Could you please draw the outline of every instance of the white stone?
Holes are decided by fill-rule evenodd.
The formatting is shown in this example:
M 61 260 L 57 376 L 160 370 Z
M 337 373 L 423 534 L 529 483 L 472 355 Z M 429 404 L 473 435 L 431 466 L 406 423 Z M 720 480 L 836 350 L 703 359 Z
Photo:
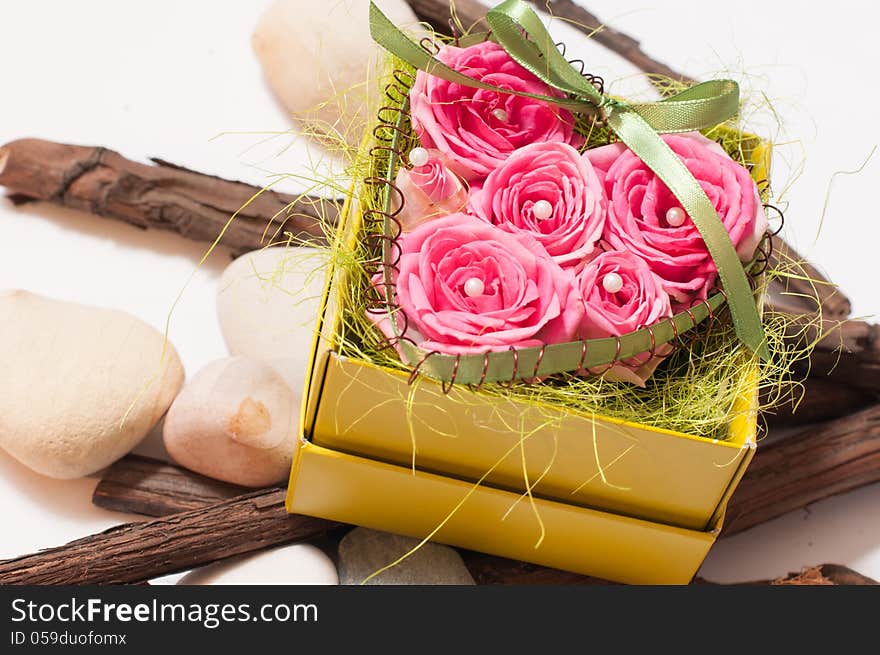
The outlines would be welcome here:
M 340 583 L 346 585 L 357 585 L 362 583 L 370 576 L 412 550 L 421 540 L 359 527 L 348 533 L 341 541 L 339 547 L 339 573 Z M 402 561 L 369 580 L 365 584 L 380 585 L 475 585 L 473 579 L 457 551 L 445 545 L 427 542 Z
M 334 564 L 320 549 L 308 544 L 293 544 L 253 554 L 237 557 L 211 564 L 189 572 L 178 581 L 180 585 L 338 585 L 338 576 Z
M 243 357 L 233 357 L 211 363 L 192 378 L 171 406 L 163 427 L 164 444 L 169 454 L 178 464 L 209 477 L 244 486 L 263 487 L 283 482 L 288 478 L 297 435 L 299 399 L 272 365 Z
M 3 291 L 0 300 L 0 446 L 26 466 L 46 476 L 65 479 L 81 477 L 96 472 L 125 455 L 141 441 L 165 413 L 183 383 L 184 371 L 176 352 L 159 331 L 127 313 L 50 299 L 22 291 Z
M 273 364 L 295 393 L 302 394 L 307 366 L 310 361 L 319 310 L 324 291 L 327 250 L 306 247 L 274 247 L 245 254 L 229 265 L 222 275 L 217 298 L 217 310 L 221 331 L 231 354 L 246 356 Z
M 369 118 L 368 112 L 380 90 L 376 82 L 384 56 L 381 48 L 370 37 L 368 16 L 369 0 L 333 0 L 329 3 L 312 0 L 276 0 L 261 17 L 252 35 L 252 46 L 260 62 L 269 85 L 285 107 L 297 118 L 305 120 L 325 132 L 337 132 L 356 145 Z M 423 34 L 416 17 L 404 0 L 377 0 L 378 7 L 398 26 Z

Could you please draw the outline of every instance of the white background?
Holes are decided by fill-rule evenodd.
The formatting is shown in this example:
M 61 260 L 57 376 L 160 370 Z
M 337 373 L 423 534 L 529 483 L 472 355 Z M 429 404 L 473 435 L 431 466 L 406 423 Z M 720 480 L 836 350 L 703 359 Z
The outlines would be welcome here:
M 113 1 L 1 0 L 0 13 L 0 142 L 31 136 L 113 148 L 138 161 L 157 156 L 202 171 L 263 185 L 269 172 L 296 172 L 304 161 L 303 146 L 284 134 L 292 125 L 267 88 L 249 45 L 250 31 L 268 1 L 238 2 L 156 0 L 146 3 Z M 783 133 L 756 117 L 756 125 L 779 142 L 774 167 L 774 188 L 786 190 L 787 238 L 830 274 L 852 298 L 856 315 L 880 314 L 877 290 L 877 194 L 880 153 L 858 175 L 835 177 L 821 235 L 816 239 L 821 212 L 834 172 L 858 168 L 880 138 L 876 77 L 878 5 L 871 2 L 836 2 L 819 12 L 794 2 L 663 2 L 590 0 L 589 7 L 607 22 L 641 39 L 648 53 L 697 78 L 726 74 L 740 79 L 755 98 L 766 92 L 783 124 Z M 143 232 L 115 222 L 39 204 L 17 209 L 0 198 L 0 287 L 22 288 L 49 296 L 123 309 L 162 329 L 176 295 L 183 289 L 205 247 L 171 234 Z M 822 502 L 717 544 L 702 569 L 703 576 L 722 582 L 778 576 L 811 564 L 836 561 L 880 580 L 880 484 Z M 98 510 L 89 501 L 96 480 L 55 481 L 39 477 L 0 451 L 0 495 L 4 529 L 0 536 L 0 558 L 59 544 L 133 518 Z M 172 317 L 171 336 L 190 374 L 226 353 L 215 319 L 214 292 L 229 253 L 219 251 L 195 274 Z M 589 68 L 616 82 L 611 89 L 628 89 L 634 69 L 597 46 L 589 43 L 569 51 L 586 55 Z M 572 46 L 580 37 L 557 21 L 552 31 Z M 141 450 L 157 451 L 155 435 Z

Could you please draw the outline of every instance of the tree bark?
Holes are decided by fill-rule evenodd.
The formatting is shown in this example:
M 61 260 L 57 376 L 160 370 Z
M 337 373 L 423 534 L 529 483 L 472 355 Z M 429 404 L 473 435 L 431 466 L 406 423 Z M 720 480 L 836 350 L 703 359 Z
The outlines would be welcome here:
M 158 517 L 199 509 L 209 505 L 252 493 L 253 490 L 209 478 L 180 467 L 137 455 L 128 455 L 108 468 L 93 492 L 93 504 L 109 510 Z
M 340 524 L 304 516 L 286 514 L 284 509 L 285 489 L 273 489 L 249 494 L 147 522 L 125 524 L 69 543 L 63 546 L 0 562 L 0 584 L 118 584 L 139 582 L 241 554 L 281 544 L 315 538 L 337 529 Z
M 406 0 L 418 18 L 427 23 L 438 33 L 448 35 L 454 35 L 450 24 L 453 6 L 457 21 L 456 30 L 488 31 L 489 27 L 484 18 L 489 7 L 477 0 L 426 0 Z
M 761 414 L 770 431 L 768 437 L 775 438 L 775 432 L 782 428 L 801 427 L 827 421 L 862 410 L 880 401 L 880 395 L 876 392 L 849 385 L 837 375 L 827 376 L 814 371 L 814 375 L 802 380 L 803 394 L 798 393 L 788 397 Z M 825 353 L 813 354 L 817 359 L 821 359 Z M 767 398 L 764 394 L 762 398 L 762 405 L 766 406 Z
M 867 323 L 862 321 L 847 320 L 842 322 L 824 321 L 821 329 L 825 335 L 819 342 L 811 354 L 810 361 L 801 363 L 799 373 L 803 374 L 807 372 L 814 377 L 827 377 L 845 385 L 880 395 L 880 325 Z M 809 330 L 806 337 L 812 339 L 818 338 L 817 330 Z
M 0 582 L 134 582 L 189 568 L 227 557 L 328 532 L 338 524 L 285 514 L 282 490 L 271 490 L 230 498 L 237 490 L 231 485 L 215 484 L 200 476 L 151 459 L 127 457 L 113 465 L 95 491 L 94 503 L 117 510 L 159 516 L 170 514 L 167 519 L 122 527 L 57 548 L 0 564 Z M 880 480 L 880 404 L 867 410 L 811 428 L 759 451 L 729 504 L 723 536 L 734 534 L 826 497 Z M 581 576 L 481 554 L 464 554 L 477 581 L 539 582 L 543 583 L 584 581 Z M 203 508 L 175 514 L 181 507 L 196 506 L 207 503 Z M 92 569 L 94 558 L 101 560 L 101 568 Z M 168 543 L 167 536 L 173 529 L 176 539 Z M 104 558 L 99 554 L 109 552 L 117 556 Z
M 316 198 L 291 196 L 199 173 L 156 159 L 153 166 L 132 161 L 109 149 L 62 144 L 36 139 L 20 139 L 0 147 L 0 186 L 6 186 L 15 201 L 42 200 L 120 220 L 137 227 L 173 231 L 196 241 L 213 242 L 223 233 L 221 243 L 239 254 L 275 243 L 326 243 L 324 227 L 336 221 L 336 205 Z
M 764 448 L 759 445 L 756 455 L 729 504 L 722 536 L 731 535 L 833 495 L 880 481 L 880 403 L 857 413 L 810 427 Z
M 806 312 L 815 312 L 819 309 L 815 306 L 814 298 L 818 300 L 824 319 L 841 320 L 849 316 L 851 312 L 851 303 L 848 297 L 815 266 L 804 258 L 778 235 L 772 237 L 772 253 L 770 259 L 771 266 L 775 268 L 792 268 L 793 276 L 779 283 L 780 293 L 786 294 L 793 303 L 803 302 Z
M 689 83 L 694 81 L 651 58 L 643 52 L 637 40 L 604 24 L 593 14 L 570 0 L 527 0 L 537 9 L 564 20 L 640 69 L 654 74 Z M 450 27 L 451 5 L 454 4 L 455 15 L 458 20 L 456 29 L 471 29 L 475 31 L 488 31 L 489 27 L 483 18 L 490 6 L 476 0 L 456 0 L 452 3 L 447 0 L 406 0 L 418 18 L 431 25 L 436 32 L 448 35 L 453 34 Z

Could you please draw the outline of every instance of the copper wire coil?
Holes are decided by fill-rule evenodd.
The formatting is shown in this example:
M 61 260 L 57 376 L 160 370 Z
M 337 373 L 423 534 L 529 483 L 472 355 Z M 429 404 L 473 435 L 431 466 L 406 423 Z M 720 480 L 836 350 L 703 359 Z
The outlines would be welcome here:
M 690 319 L 692 323 L 692 328 L 693 328 L 697 327 L 698 323 L 698 322 L 690 307 L 683 308 L 683 310 L 687 314 Z
M 654 325 L 647 327 L 651 340 L 651 346 L 648 352 L 649 352 L 652 359 L 656 354 L 656 337 L 654 333 Z
M 392 251 L 396 248 L 396 255 L 390 263 L 380 259 L 371 262 L 377 273 L 390 267 L 393 273 L 399 273 L 399 264 L 402 253 L 397 241 L 402 231 L 397 216 L 403 208 L 405 200 L 403 193 L 392 181 L 374 174 L 365 180 L 366 185 L 386 188 L 397 201 L 392 211 L 364 210 L 364 223 L 385 227 L 389 221 L 394 224 L 394 235 L 378 234 L 367 234 L 364 239 L 365 247 L 380 249 L 388 242 Z M 408 113 L 402 106 L 384 106 L 379 111 L 379 123 L 372 128 L 373 136 L 384 143 L 371 147 L 370 154 L 380 166 L 384 163 L 381 156 L 393 156 L 401 163 L 405 161 L 408 147 L 414 137 Z M 383 281 L 375 285 L 376 300 L 370 303 L 368 311 L 381 314 L 393 313 L 400 332 L 396 337 L 383 337 L 381 341 L 385 348 L 392 348 L 405 341 L 418 348 L 416 343 L 406 335 L 410 322 L 408 316 L 379 289 L 391 290 L 391 297 L 396 298 L 396 283 Z M 397 83 L 386 85 L 385 94 L 393 104 L 404 104 L 415 77 L 404 70 L 395 70 L 393 75 Z M 618 363 L 635 369 L 647 362 L 641 362 L 637 365 L 619 360 L 622 344 L 619 336 L 615 336 L 616 348 L 614 357 L 600 373 L 582 368 L 588 352 L 588 342 L 583 339 L 581 356 L 576 371 L 601 378 Z M 516 383 L 520 372 L 518 350 L 512 346 L 508 349 L 513 355 L 513 372 L 509 382 L 497 382 L 501 386 L 509 389 Z M 444 394 L 448 394 L 455 385 L 461 359 L 461 354 L 455 356 L 451 377 L 440 384 Z M 601 77 L 584 73 L 585 66 L 581 60 L 572 60 L 571 64 L 580 66 L 581 74 L 595 86 L 600 93 L 604 93 L 604 82 Z M 667 343 L 671 349 L 664 359 L 685 345 L 674 321 L 669 318 L 674 337 Z M 490 363 L 490 354 L 485 352 L 479 381 L 475 385 L 469 383 L 468 388 L 479 390 L 484 386 Z M 443 354 L 438 351 L 432 351 L 425 354 L 410 372 L 408 383 L 412 384 L 419 375 L 423 365 L 431 356 Z M 654 326 L 647 327 L 651 340 L 647 361 L 658 355 Z M 546 350 L 543 345 L 532 372 L 531 380 L 535 380 Z M 707 299 L 700 302 L 705 304 L 709 315 L 708 330 L 713 326 L 716 316 Z M 698 324 L 692 310 L 699 302 L 685 309 L 695 328 Z M 776 211 L 783 220 L 782 212 L 772 205 L 765 206 Z M 773 242 L 763 260 L 769 260 Z M 431 47 L 439 50 L 437 44 L 430 40 Z M 396 147 L 389 145 L 396 140 L 400 144 Z M 602 119 L 594 119 L 594 123 L 603 124 Z M 565 51 L 563 43 L 560 47 L 564 56 Z M 718 292 L 728 299 L 720 288 Z M 772 234 L 778 234 L 781 226 Z
M 433 38 L 429 36 L 425 36 L 420 39 L 419 43 L 420 47 L 427 52 L 432 55 L 436 55 L 440 52 L 440 47 Z
M 588 344 L 587 340 L 581 340 L 581 355 L 577 366 L 574 373 L 577 373 L 583 370 L 583 366 L 585 361 L 588 350 Z
M 388 142 L 392 142 L 394 139 L 394 135 L 386 136 L 378 134 L 382 130 L 386 130 L 394 132 L 403 137 L 408 138 L 410 132 L 404 130 L 402 126 L 391 124 L 380 123 L 373 127 L 373 136 L 381 141 Z
M 423 364 L 432 356 L 437 355 L 442 355 L 439 351 L 434 350 L 429 352 L 425 354 L 421 360 L 416 364 L 410 373 L 408 380 L 408 385 L 413 384 L 417 378 L 420 370 Z
M 447 24 L 450 30 L 450 33 L 453 39 L 453 41 L 456 47 L 460 47 L 460 36 L 458 32 L 457 26 L 454 20 L 450 17 L 447 21 Z
M 365 178 L 364 183 L 370 186 L 378 186 L 383 187 L 389 190 L 396 196 L 397 202 L 391 204 L 397 207 L 389 212 L 384 211 L 380 212 L 376 210 L 367 210 L 372 213 L 385 215 L 390 218 L 396 216 L 402 210 L 405 198 L 403 192 L 393 183 L 384 178 L 373 176 Z
M 507 382 L 497 382 L 498 385 L 506 389 L 511 389 L 517 381 L 519 370 L 519 356 L 518 351 L 514 346 L 510 346 L 507 350 L 513 354 L 513 369 L 511 379 Z
M 614 356 L 607 366 L 607 368 L 600 373 L 599 376 L 603 375 L 613 368 L 616 364 L 620 363 L 621 340 L 619 336 L 615 334 L 614 338 L 616 343 L 616 351 Z
M 534 367 L 533 372 L 531 379 L 534 379 L 538 377 L 538 371 L 544 357 L 545 352 L 546 348 L 546 344 L 542 344 L 541 348 Z
M 706 331 L 710 332 L 714 326 L 715 314 L 708 297 L 706 300 L 700 301 L 696 301 L 695 300 L 696 304 L 692 303 L 692 308 L 700 304 L 705 304 L 708 316 L 708 322 L 706 325 Z M 712 294 L 708 294 L 711 296 Z
M 401 110 L 397 105 L 404 103 L 407 93 L 401 84 L 391 83 L 384 88 L 384 94 L 387 99 L 393 103 L 396 105 L 392 107 L 384 106 L 378 111 L 393 111 L 397 112 Z
M 482 388 L 486 378 L 490 361 L 489 358 L 489 353 L 488 351 L 484 353 L 483 361 L 480 378 L 476 385 L 467 385 L 472 390 L 478 391 Z
M 755 259 L 754 266 L 758 266 L 757 270 L 752 270 L 752 276 L 749 280 L 753 292 L 756 288 L 754 278 L 761 276 L 769 269 L 773 250 L 773 242 L 768 233 L 767 238 L 763 239 L 756 248 L 756 252 L 761 256 Z M 769 244 L 765 247 L 764 243 Z
M 415 76 L 409 72 L 402 69 L 395 69 L 392 74 L 397 83 L 407 91 L 413 84 L 415 80 Z
M 444 395 L 448 395 L 452 389 L 454 385 L 456 380 L 461 358 L 461 354 L 457 354 L 455 357 L 455 360 L 450 378 L 447 386 L 447 381 L 441 381 L 441 389 Z
M 776 229 L 769 233 L 770 237 L 779 235 L 784 227 L 785 223 L 785 216 L 784 212 L 775 205 L 767 203 L 764 203 L 763 206 L 765 211 L 769 209 L 775 212 L 779 221 L 779 225 Z M 769 223 L 769 217 L 768 220 Z

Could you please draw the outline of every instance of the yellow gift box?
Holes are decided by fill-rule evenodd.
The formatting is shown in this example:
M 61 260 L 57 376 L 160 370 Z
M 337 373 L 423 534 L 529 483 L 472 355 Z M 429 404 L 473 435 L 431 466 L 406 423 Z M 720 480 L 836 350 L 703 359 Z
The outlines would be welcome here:
M 757 412 L 757 385 L 739 399 L 726 439 L 713 439 L 640 425 L 582 411 L 514 399 L 457 386 L 446 394 L 439 383 L 423 379 L 411 387 L 406 373 L 338 355 L 334 350 L 340 317 L 328 301 L 338 296 L 332 285 L 347 283 L 331 270 L 302 410 L 300 441 L 293 463 L 287 501 L 289 511 L 385 530 L 622 582 L 652 584 L 689 583 L 720 531 L 728 501 L 754 455 Z M 751 151 L 754 179 L 765 179 L 770 149 L 762 144 Z M 356 235 L 362 216 L 352 201 L 342 214 Z

